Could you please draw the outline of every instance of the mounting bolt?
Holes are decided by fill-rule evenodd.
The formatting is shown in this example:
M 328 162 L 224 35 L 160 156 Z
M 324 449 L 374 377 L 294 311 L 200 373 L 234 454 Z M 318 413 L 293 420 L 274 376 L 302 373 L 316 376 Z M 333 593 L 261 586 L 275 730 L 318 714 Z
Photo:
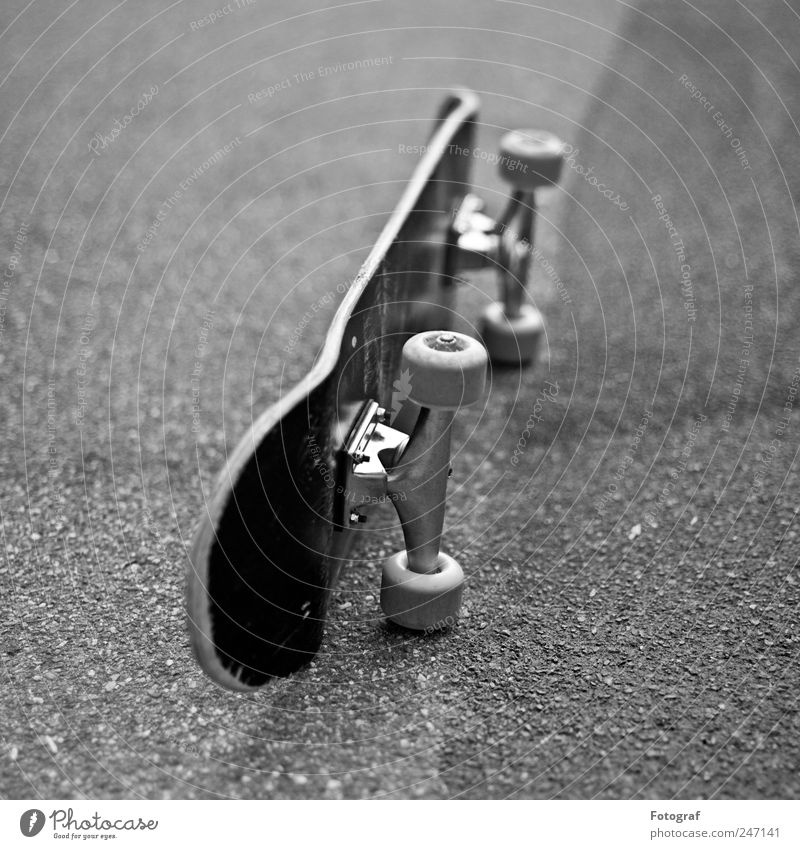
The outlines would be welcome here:
M 357 512 L 358 511 L 353 510 L 350 514 L 350 524 L 357 524 L 364 523 L 368 520 L 366 516 Z

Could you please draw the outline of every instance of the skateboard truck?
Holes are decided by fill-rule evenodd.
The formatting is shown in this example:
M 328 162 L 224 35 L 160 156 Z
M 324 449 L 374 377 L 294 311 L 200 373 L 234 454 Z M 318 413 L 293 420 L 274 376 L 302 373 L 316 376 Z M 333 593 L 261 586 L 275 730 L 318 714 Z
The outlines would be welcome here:
M 388 619 L 413 630 L 441 629 L 454 621 L 460 607 L 464 576 L 458 562 L 440 550 L 444 519 L 447 483 L 450 473 L 451 431 L 456 410 L 479 400 L 483 392 L 487 363 L 486 351 L 479 341 L 455 332 L 431 331 L 414 335 L 403 347 L 401 369 L 410 376 L 408 402 L 417 415 L 397 415 L 394 423 L 413 422 L 411 434 L 388 424 L 386 411 L 373 401 L 367 403 L 345 447 L 345 471 L 344 492 L 351 522 L 361 520 L 355 506 L 377 500 L 392 500 L 401 521 L 406 548 L 384 562 L 380 603 Z
M 529 362 L 535 358 L 544 327 L 543 319 L 539 310 L 525 300 L 525 290 L 533 247 L 536 211 L 534 190 L 557 183 L 563 162 L 563 143 L 551 133 L 527 129 L 509 132 L 501 139 L 499 165 L 500 174 L 512 186 L 512 194 L 500 219 L 495 221 L 483 213 L 483 201 L 474 194 L 466 194 L 455 215 L 453 226 L 456 236 L 457 252 L 457 266 L 453 271 L 485 268 L 491 265 L 499 268 L 501 300 L 492 304 L 484 311 L 479 323 L 479 332 L 492 361 L 501 364 L 519 364 Z

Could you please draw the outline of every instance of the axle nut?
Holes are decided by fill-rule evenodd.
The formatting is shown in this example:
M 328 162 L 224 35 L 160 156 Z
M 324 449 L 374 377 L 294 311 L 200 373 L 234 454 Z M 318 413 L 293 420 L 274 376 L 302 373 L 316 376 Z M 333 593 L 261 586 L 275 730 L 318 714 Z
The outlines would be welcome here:
M 564 143 L 555 135 L 546 131 L 531 129 L 520 129 L 508 133 L 501 138 L 499 166 L 500 175 L 515 188 L 521 190 L 534 190 L 541 187 L 555 184 L 559 178 L 564 158 Z
M 409 375 L 409 399 L 420 406 L 434 409 L 451 410 L 474 403 L 480 399 L 483 393 L 488 359 L 483 345 L 478 341 L 463 334 L 447 331 L 429 331 L 416 335 L 407 341 L 403 349 L 401 369 Z

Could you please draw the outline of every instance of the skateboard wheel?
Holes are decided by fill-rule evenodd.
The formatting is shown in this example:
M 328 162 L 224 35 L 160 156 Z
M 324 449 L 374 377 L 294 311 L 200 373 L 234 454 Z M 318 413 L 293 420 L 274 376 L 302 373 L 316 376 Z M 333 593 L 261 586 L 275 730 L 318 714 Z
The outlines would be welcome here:
M 455 623 L 460 609 L 464 579 L 462 569 L 452 557 L 440 552 L 438 556 L 438 571 L 434 573 L 417 573 L 410 570 L 406 551 L 401 551 L 388 559 L 384 564 L 381 591 L 381 607 L 389 620 L 408 629 L 420 631 L 442 630 Z
M 463 334 L 447 331 L 428 331 L 414 336 L 406 342 L 403 349 L 401 369 L 408 375 L 410 385 L 409 398 L 419 406 L 436 409 L 453 410 L 476 402 L 483 395 L 488 358 L 483 345 L 478 341 Z
M 523 129 L 509 132 L 501 138 L 499 168 L 501 176 L 516 188 L 522 190 L 531 190 L 556 183 L 559 178 L 564 157 L 564 144 L 556 135 L 545 131 L 530 129 Z
M 500 364 L 517 364 L 530 362 L 535 359 L 544 329 L 544 323 L 540 311 L 530 304 L 522 304 L 518 317 L 508 317 L 502 304 L 495 302 L 488 307 L 483 314 L 479 323 L 479 331 L 489 356 L 493 362 Z

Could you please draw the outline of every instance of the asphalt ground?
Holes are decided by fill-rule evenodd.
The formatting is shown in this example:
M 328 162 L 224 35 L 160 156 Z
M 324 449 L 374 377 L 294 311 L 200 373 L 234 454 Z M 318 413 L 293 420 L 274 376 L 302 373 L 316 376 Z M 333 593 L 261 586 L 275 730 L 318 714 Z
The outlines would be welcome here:
M 313 10 L 312 4 L 255 2 L 199 26 L 203 10 L 183 4 L 6 5 L 0 21 L 2 238 L 2 491 L 0 791 L 5 798 L 410 797 L 795 798 L 800 790 L 798 746 L 797 389 L 800 380 L 796 293 L 800 20 L 788 3 L 603 3 L 365 3 Z M 477 89 L 483 99 L 474 181 L 496 211 L 505 191 L 488 160 L 504 130 L 541 125 L 565 137 L 574 149 L 560 186 L 544 196 L 532 294 L 547 317 L 547 345 L 536 370 L 493 370 L 487 402 L 460 415 L 445 540 L 468 574 L 463 620 L 450 632 L 421 638 L 385 625 L 377 603 L 381 559 L 400 546 L 400 531 L 366 542 L 335 597 L 325 647 L 310 669 L 254 694 L 232 694 L 210 684 L 193 662 L 184 625 L 183 588 L 187 544 L 216 470 L 255 416 L 311 365 L 336 302 L 335 288 L 354 274 L 398 198 L 440 99 L 455 84 Z M 463 286 L 460 313 L 470 322 L 495 289 L 486 275 Z

